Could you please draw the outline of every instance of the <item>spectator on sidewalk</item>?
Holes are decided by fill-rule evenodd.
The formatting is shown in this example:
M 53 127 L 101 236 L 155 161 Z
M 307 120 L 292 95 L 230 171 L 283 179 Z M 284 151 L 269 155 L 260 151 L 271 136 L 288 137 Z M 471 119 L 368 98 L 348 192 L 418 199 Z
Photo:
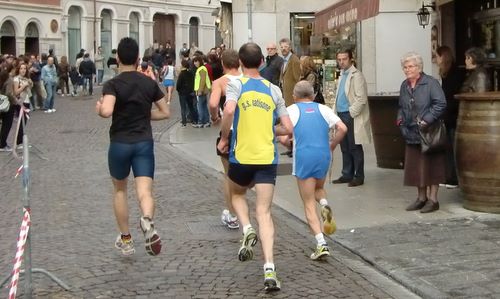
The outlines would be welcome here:
M 130 255 L 135 252 L 134 243 L 130 233 L 127 194 L 128 176 L 132 168 L 135 181 L 135 187 L 141 212 L 140 226 L 145 238 L 145 247 L 148 254 L 157 256 L 161 250 L 161 239 L 154 225 L 155 203 L 152 192 L 155 165 L 154 148 L 151 121 L 167 119 L 170 115 L 170 111 L 163 94 L 157 83 L 136 72 L 139 55 L 139 48 L 137 42 L 130 38 L 123 38 L 118 44 L 118 55 L 121 72 L 118 76 L 104 83 L 102 98 L 96 103 L 96 111 L 99 116 L 106 118 L 113 117 L 110 129 L 110 144 L 108 154 L 108 165 L 114 188 L 113 197 L 113 204 L 117 223 L 120 232 L 115 242 L 115 247 L 121 251 L 123 255 Z M 153 103 L 156 109 L 152 109 Z
M 99 86 L 101 85 L 103 81 L 104 71 L 104 57 L 102 54 L 102 48 L 100 45 L 97 50 L 97 52 L 94 57 L 94 62 L 97 74 L 97 83 Z
M 59 83 L 59 87 L 61 90 L 61 96 L 65 97 L 65 93 L 68 97 L 70 95 L 69 82 L 69 76 L 70 66 L 67 59 L 67 56 L 62 56 L 58 68 Z
M 248 205 L 245 195 L 248 189 L 254 186 L 257 194 L 256 205 L 256 216 L 259 226 L 259 232 L 264 260 L 264 284 L 266 291 L 275 291 L 280 290 L 280 283 L 277 277 L 273 254 L 274 242 L 274 226 L 271 214 L 271 208 L 277 172 L 276 136 L 292 134 L 293 126 L 289 117 L 279 88 L 261 77 L 258 71 L 263 56 L 260 47 L 254 43 L 246 43 L 239 49 L 239 57 L 242 64 L 243 77 L 228 83 L 226 93 L 226 99 L 221 128 L 221 138 L 217 148 L 222 153 L 229 153 L 229 164 L 228 176 L 231 180 L 230 189 L 233 205 L 243 230 L 243 238 L 238 254 L 240 262 L 253 259 L 253 247 L 257 242 L 257 232 L 251 225 Z M 233 124 L 233 133 L 231 143 L 228 141 L 231 124 Z M 275 126 L 278 117 L 281 122 Z
M 41 79 L 41 71 L 42 69 L 38 60 L 37 60 L 35 55 L 30 55 L 30 61 L 31 65 L 29 70 L 29 74 L 31 79 L 33 83 L 31 103 L 31 109 L 34 110 L 41 109 L 45 100 L 46 96 L 46 92 L 45 88 Z
M 112 77 L 116 76 L 118 73 L 118 63 L 116 57 L 116 49 L 113 49 L 111 53 L 111 55 L 108 59 L 107 63 L 107 67 L 111 70 L 112 70 Z
M 278 86 L 280 85 L 279 80 L 280 82 L 280 75 L 283 65 L 283 58 L 278 55 L 276 43 L 272 42 L 266 46 L 267 53 L 265 65 L 264 69 L 260 72 L 262 77 L 266 79 L 272 83 Z
M 12 148 L 7 144 L 7 140 L 11 129 L 15 113 L 16 97 L 14 93 L 14 86 L 11 74 L 13 70 L 13 64 L 11 63 L 5 62 L 0 70 L 0 94 L 8 97 L 10 104 L 8 111 L 0 113 L 1 126 L 0 133 L 0 152 L 11 152 Z M 22 140 L 18 140 L 18 144 L 22 144 Z
M 291 42 L 289 38 L 284 38 L 279 41 L 281 51 L 283 58 L 283 63 L 281 71 L 280 80 L 284 99 L 287 107 L 293 104 L 293 89 L 295 85 L 300 79 L 301 74 L 300 65 L 300 61 L 297 55 L 294 54 L 291 47 Z
M 401 84 L 399 100 L 399 108 L 397 116 L 397 123 L 406 142 L 404 172 L 404 185 L 417 187 L 418 195 L 416 201 L 407 206 L 406 211 L 413 211 L 418 210 L 422 213 L 434 212 L 440 208 L 437 196 L 440 183 L 444 183 L 446 178 L 446 152 L 421 153 L 421 142 L 418 127 L 426 127 L 437 121 L 442 117 L 446 107 L 445 95 L 438 81 L 423 72 L 423 58 L 415 52 L 410 52 L 401 57 L 401 65 L 406 78 Z
M 362 73 L 353 65 L 354 57 L 351 49 L 341 49 L 337 54 L 337 63 L 341 71 L 334 99 L 333 109 L 348 128 L 347 134 L 341 143 L 342 159 L 343 163 L 341 176 L 337 179 L 333 181 L 334 184 L 347 183 L 349 187 L 356 187 L 364 184 L 365 175 L 364 172 L 364 157 L 363 144 L 371 143 L 371 129 L 367 93 L 367 86 L 366 81 Z
M 55 68 L 53 57 L 49 57 L 47 60 L 47 64 L 42 69 L 41 79 L 43 80 L 47 94 L 46 101 L 45 99 L 44 107 L 45 113 L 53 113 L 57 111 L 54 108 L 54 99 L 56 92 L 58 82 L 57 73 L 56 66 Z
M 315 251 L 309 256 L 313 260 L 318 260 L 330 255 L 330 250 L 323 234 L 334 234 L 336 226 L 331 208 L 328 204 L 324 187 L 325 180 L 330 164 L 331 154 L 347 132 L 347 128 L 340 119 L 329 107 L 314 102 L 315 93 L 312 84 L 307 81 L 299 81 L 296 85 L 293 92 L 295 103 L 286 108 L 294 127 L 293 132 L 293 170 L 292 174 L 296 177 L 300 195 L 303 201 L 306 218 L 311 231 L 316 239 L 317 245 Z M 290 136 L 280 136 L 280 142 L 287 147 L 292 147 Z M 323 232 L 321 226 L 317 212 L 317 203 L 321 204 L 321 215 L 323 223 Z M 335 129 L 334 139 L 330 141 L 330 132 Z
M 197 103 L 198 119 L 198 123 L 193 127 L 200 128 L 210 127 L 210 123 L 207 102 L 207 97 L 210 91 L 211 87 L 211 82 L 208 73 L 207 69 L 204 64 L 204 60 L 203 56 L 195 56 L 193 59 L 194 66 L 196 67 L 195 79 L 194 84 L 194 90 L 196 95 Z
M 462 74 L 458 69 L 455 63 L 452 50 L 447 46 L 441 46 L 436 49 L 436 61 L 439 68 L 439 73 L 442 80 L 442 87 L 447 101 L 446 109 L 443 117 L 445 122 L 448 137 L 446 183 L 443 185 L 448 188 L 454 188 L 458 187 L 458 181 L 456 168 L 454 144 L 459 108 L 458 100 L 454 98 L 454 95 L 459 93 L 460 87 L 462 86 L 463 78 Z
M 93 93 L 93 82 L 96 71 L 96 68 L 94 62 L 90 59 L 90 55 L 87 53 L 85 53 L 82 61 L 79 66 L 79 73 L 81 74 L 83 82 L 83 89 L 84 93 L 87 92 L 90 97 Z M 87 87 L 88 85 L 88 89 L 87 91 Z
M 194 86 L 194 74 L 190 71 L 189 66 L 189 61 L 182 59 L 181 62 L 181 71 L 178 77 L 176 87 L 179 96 L 179 100 L 181 108 L 181 123 L 182 127 L 186 127 L 188 119 L 188 114 L 190 115 L 192 123 L 196 124 L 198 120 L 198 116 L 197 111 L 194 106 L 195 99 Z
M 73 97 L 78 95 L 78 88 L 80 87 L 82 80 L 82 79 L 78 71 L 77 70 L 76 66 L 71 66 L 71 68 L 69 74 L 70 79 L 72 84 L 73 89 L 72 94 Z

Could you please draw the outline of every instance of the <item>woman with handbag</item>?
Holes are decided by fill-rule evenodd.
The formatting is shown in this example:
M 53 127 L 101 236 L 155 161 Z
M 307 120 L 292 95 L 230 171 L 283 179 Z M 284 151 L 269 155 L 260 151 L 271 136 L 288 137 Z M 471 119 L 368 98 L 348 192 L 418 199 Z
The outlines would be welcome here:
M 12 148 L 7 144 L 7 140 L 11 129 L 14 117 L 15 111 L 16 98 L 14 94 L 14 86 L 12 78 L 11 73 L 14 67 L 12 64 L 6 64 L 0 72 L 0 94 L 8 97 L 10 104 L 7 110 L 0 113 L 1 126 L 0 133 L 0 152 L 11 152 Z
M 411 52 L 404 55 L 401 59 L 401 65 L 406 78 L 402 83 L 400 90 L 399 105 L 397 123 L 406 142 L 404 176 L 404 185 L 417 187 L 418 193 L 418 198 L 405 209 L 409 211 L 420 210 L 421 213 L 429 213 L 439 209 L 437 194 L 440 183 L 444 183 L 446 178 L 446 156 L 444 150 L 423 153 L 423 145 L 427 145 L 426 140 L 422 138 L 427 129 L 442 124 L 441 118 L 446 108 L 446 101 L 444 93 L 438 81 L 423 72 L 423 60 L 419 54 Z

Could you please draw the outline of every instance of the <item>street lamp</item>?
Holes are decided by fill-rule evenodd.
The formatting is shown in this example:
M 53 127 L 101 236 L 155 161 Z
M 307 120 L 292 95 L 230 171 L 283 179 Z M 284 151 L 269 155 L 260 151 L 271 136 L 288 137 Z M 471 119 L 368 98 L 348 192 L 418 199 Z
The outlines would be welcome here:
M 427 7 L 432 8 L 434 11 L 435 9 L 435 3 L 433 3 L 430 5 L 424 5 L 424 3 L 422 1 L 422 6 L 417 13 L 417 17 L 420 27 L 421 25 L 424 29 L 425 27 L 425 26 L 429 25 L 430 17 L 430 13 Z

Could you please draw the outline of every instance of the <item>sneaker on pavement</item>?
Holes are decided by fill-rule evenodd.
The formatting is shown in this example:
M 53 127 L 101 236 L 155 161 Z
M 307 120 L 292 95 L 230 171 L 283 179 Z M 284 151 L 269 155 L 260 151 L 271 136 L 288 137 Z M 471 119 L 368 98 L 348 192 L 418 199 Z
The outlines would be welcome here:
M 122 239 L 121 235 L 118 235 L 118 236 L 115 242 L 115 247 L 121 251 L 124 256 L 128 256 L 134 254 L 135 252 L 134 243 L 132 239 L 133 238 L 131 238 L 127 240 Z
M 321 207 L 321 215 L 323 222 L 323 232 L 328 235 L 329 235 L 333 234 L 336 230 L 336 225 L 335 220 L 334 220 L 332 211 L 329 205 L 326 205 Z
M 244 235 L 242 241 L 241 239 L 242 244 L 238 252 L 238 256 L 239 260 L 243 262 L 249 260 L 253 259 L 253 246 L 255 246 L 258 240 L 256 232 L 254 228 L 250 227 Z
M 9 146 L 7 145 L 4 147 L 0 148 L 0 152 L 11 152 L 12 150 L 13 149 Z
M 279 291 L 281 288 L 281 284 L 279 280 L 277 278 L 276 271 L 271 269 L 267 269 L 265 270 L 264 279 L 265 292 Z
M 145 240 L 145 246 L 146 250 L 149 255 L 158 255 L 161 251 L 162 243 L 161 245 L 161 240 L 157 232 L 154 227 L 154 222 L 147 217 L 141 217 L 140 222 L 140 228 L 144 234 Z
M 238 229 L 239 227 L 239 222 L 237 217 L 231 215 L 230 211 L 226 209 L 224 209 L 221 215 L 221 221 L 223 224 L 224 225 L 231 229 Z
M 310 257 L 313 260 L 318 260 L 324 258 L 325 258 L 328 256 L 330 256 L 330 252 L 329 247 L 325 244 L 321 244 L 323 245 L 317 245 L 315 252 L 312 253 Z
M 206 123 L 201 126 L 204 128 L 206 128 L 211 126 L 211 124 L 210 123 Z

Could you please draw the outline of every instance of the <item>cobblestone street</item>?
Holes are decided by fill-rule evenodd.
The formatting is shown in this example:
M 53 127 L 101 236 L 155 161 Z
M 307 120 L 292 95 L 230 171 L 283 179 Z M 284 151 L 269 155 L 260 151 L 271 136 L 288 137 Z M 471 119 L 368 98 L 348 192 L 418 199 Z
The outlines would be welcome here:
M 137 252 L 132 257 L 123 257 L 113 244 L 118 233 L 113 214 L 111 202 L 112 189 L 107 166 L 107 155 L 109 120 L 98 117 L 94 112 L 95 98 L 64 98 L 57 96 L 55 106 L 57 113 L 47 114 L 37 111 L 32 113 L 28 133 L 32 145 L 30 163 L 32 178 L 31 198 L 32 216 L 32 266 L 49 270 L 72 288 L 67 292 L 41 274 L 33 274 L 34 297 L 39 298 L 251 298 L 262 297 L 285 298 L 392 298 L 404 291 L 349 252 L 333 243 L 333 257 L 324 262 L 313 262 L 308 258 L 315 245 L 305 225 L 287 212 L 275 206 L 273 210 L 276 228 L 275 257 L 278 275 L 282 281 L 282 291 L 272 294 L 264 294 L 260 243 L 256 248 L 256 257 L 253 261 L 242 263 L 237 258 L 240 232 L 227 230 L 219 221 L 222 207 L 221 174 L 197 162 L 192 161 L 168 143 L 168 130 L 178 119 L 178 101 L 173 99 L 173 118 L 154 124 L 156 160 L 155 188 L 154 192 L 157 203 L 155 222 L 163 242 L 163 252 L 157 257 L 147 256 L 139 226 L 139 215 L 135 194 L 129 192 L 130 222 Z M 13 175 L 22 162 L 7 153 L 0 153 L 1 227 L 0 241 L 2 278 L 10 274 L 21 219 L 22 203 L 21 180 Z M 25 280 L 21 280 L 17 297 L 22 298 Z M 0 295 L 6 298 L 8 290 L 3 288 Z

